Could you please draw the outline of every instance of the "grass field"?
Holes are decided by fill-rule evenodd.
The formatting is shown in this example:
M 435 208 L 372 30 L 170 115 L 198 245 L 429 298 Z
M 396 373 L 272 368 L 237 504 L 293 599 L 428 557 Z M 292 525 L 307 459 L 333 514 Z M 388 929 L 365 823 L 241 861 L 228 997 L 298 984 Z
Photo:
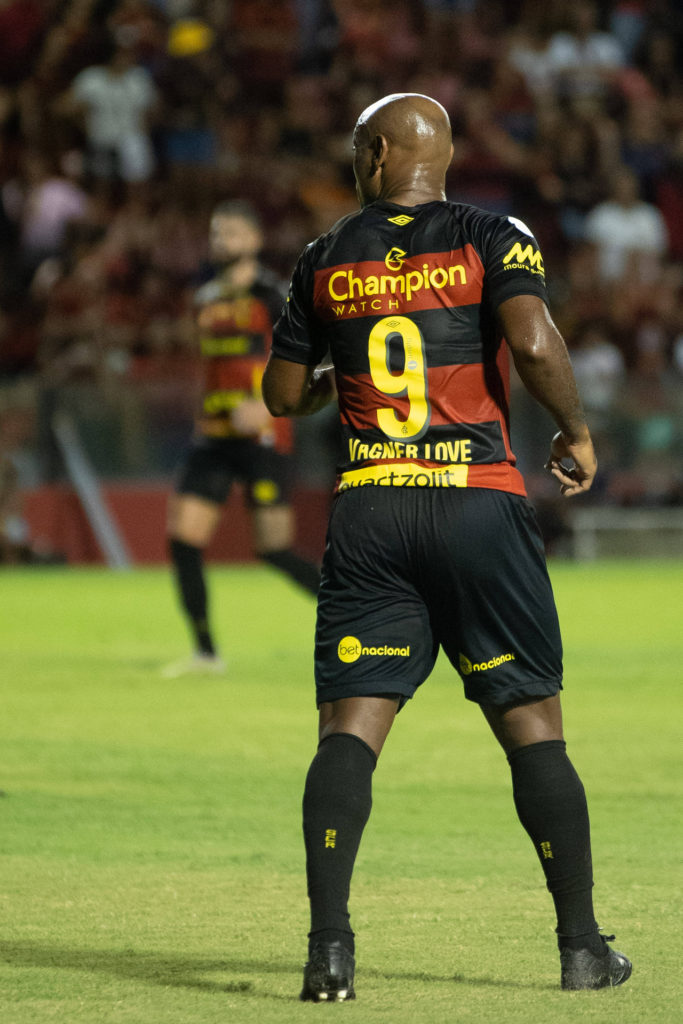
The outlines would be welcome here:
M 163 681 L 159 667 L 186 652 L 186 638 L 166 571 L 31 570 L 0 575 L 0 818 L 0 1021 L 4 1024 L 238 1024 L 304 1021 L 321 1016 L 397 1024 L 553 1021 L 675 1022 L 680 1019 L 681 877 L 682 563 L 553 564 L 552 570 L 566 646 L 565 723 L 570 752 L 588 790 L 592 816 L 598 918 L 635 962 L 633 977 L 622 990 L 570 994 L 560 992 L 551 907 L 535 855 L 514 814 L 507 766 L 477 708 L 463 700 L 460 682 L 443 660 L 397 724 L 375 775 L 374 810 L 359 854 L 351 905 L 358 949 L 357 1002 L 330 1009 L 297 1002 L 307 925 L 299 800 L 315 737 L 311 645 L 314 609 L 312 601 L 265 567 L 215 568 L 211 572 L 216 624 L 230 668 L 225 678 Z

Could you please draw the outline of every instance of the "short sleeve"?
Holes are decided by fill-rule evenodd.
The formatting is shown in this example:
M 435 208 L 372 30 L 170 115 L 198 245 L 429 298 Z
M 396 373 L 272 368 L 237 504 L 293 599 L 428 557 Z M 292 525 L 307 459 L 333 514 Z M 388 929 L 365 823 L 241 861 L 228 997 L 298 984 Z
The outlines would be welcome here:
M 488 236 L 484 250 L 485 286 L 487 297 L 493 308 L 497 309 L 501 303 L 517 295 L 528 294 L 537 295 L 547 304 L 547 297 L 543 259 L 538 242 L 524 222 L 513 217 L 498 218 Z
M 316 323 L 312 307 L 313 279 L 311 264 L 311 246 L 309 246 L 299 259 L 292 278 L 284 308 L 274 328 L 272 350 L 274 356 L 293 362 L 309 365 L 317 365 L 323 358 L 327 350 L 327 345 L 322 336 L 322 332 L 314 330 Z

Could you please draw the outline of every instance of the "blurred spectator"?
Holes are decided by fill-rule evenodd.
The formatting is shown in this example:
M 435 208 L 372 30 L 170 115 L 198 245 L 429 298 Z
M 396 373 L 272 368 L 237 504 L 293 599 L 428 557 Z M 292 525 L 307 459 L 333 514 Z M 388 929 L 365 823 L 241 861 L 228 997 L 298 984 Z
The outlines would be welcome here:
M 0 565 L 27 564 L 52 564 L 64 561 L 63 557 L 31 536 L 30 529 L 24 514 L 22 496 L 27 474 L 24 464 L 23 451 L 31 437 L 33 427 L 31 413 L 17 403 L 0 410 Z
M 551 97 L 554 84 L 554 71 L 549 58 L 549 43 L 552 32 L 547 13 L 537 5 L 526 3 L 521 8 L 519 20 L 509 27 L 506 36 L 506 61 L 523 75 L 527 89 L 540 103 L 546 101 Z
M 609 31 L 618 40 L 626 59 L 630 62 L 634 55 L 645 31 L 647 20 L 647 4 L 642 0 L 621 0 L 615 3 L 609 17 Z
M 625 504 L 645 503 L 668 504 L 680 501 L 680 490 L 683 479 L 683 395 L 680 385 L 668 362 L 660 331 L 656 328 L 642 333 L 635 365 L 619 395 L 618 411 L 621 415 L 619 437 L 622 447 L 621 458 L 628 470 L 616 479 L 611 488 L 613 497 Z
M 49 155 L 36 149 L 26 149 L 22 156 L 19 176 L 9 181 L 2 190 L 2 201 L 4 209 L 17 226 L 20 278 L 28 284 L 42 261 L 61 253 L 69 223 L 84 219 L 88 206 L 88 195 L 61 171 L 56 169 Z
M 335 7 L 340 25 L 339 52 L 349 63 L 358 77 L 372 78 L 379 75 L 389 90 L 400 91 L 402 80 L 418 66 L 420 58 L 420 39 L 425 28 L 424 14 L 422 4 L 403 0 L 347 0 L 336 3 Z
M 4 84 L 18 84 L 25 76 L 27 67 L 31 66 L 40 48 L 47 27 L 55 9 L 59 4 L 59 0 L 6 0 L 0 6 L 0 81 Z
M 236 80 L 226 69 L 217 45 L 214 31 L 206 21 L 196 18 L 181 18 L 170 25 L 166 55 L 157 64 L 156 80 L 161 98 L 160 123 L 158 134 L 165 175 L 182 187 L 201 180 L 201 184 L 208 184 L 216 161 L 218 145 L 217 130 L 224 109 L 229 108 L 236 95 Z
M 146 69 L 135 63 L 135 50 L 114 38 L 110 57 L 105 65 L 94 65 L 86 68 L 76 76 L 69 91 L 57 104 L 57 109 L 63 113 L 83 117 L 86 137 L 86 170 L 93 178 L 107 181 L 122 180 L 129 183 L 144 182 L 152 177 L 156 162 L 150 135 L 151 122 L 159 96 L 152 79 Z
M 639 197 L 638 180 L 633 172 L 624 167 L 614 176 L 612 197 L 597 205 L 588 215 L 585 222 L 585 238 L 597 248 L 598 273 L 604 281 L 610 282 L 623 277 L 629 270 L 638 279 L 654 279 L 667 250 L 668 240 L 666 226 L 661 213 L 653 204 L 642 201 Z
M 540 111 L 536 143 L 537 183 L 540 194 L 545 200 L 557 207 L 562 234 L 566 240 L 574 241 L 583 238 L 586 215 L 605 196 L 618 142 L 617 126 L 605 119 L 589 118 L 567 110 L 558 104 L 545 104 Z
M 638 179 L 642 196 L 649 201 L 656 199 L 656 186 L 667 170 L 670 148 L 669 139 L 663 119 L 663 113 L 661 105 L 654 96 L 635 97 L 629 102 L 624 120 L 622 148 L 623 163 L 632 170 Z
M 602 98 L 611 91 L 618 71 L 625 64 L 625 54 L 618 39 L 613 35 L 598 28 L 599 8 L 593 0 L 575 0 L 566 7 L 568 22 L 567 28 L 552 35 L 547 52 L 546 59 L 557 95 L 570 98 L 581 97 Z
M 324 74 L 328 72 L 338 43 L 339 29 L 337 18 L 332 0 L 294 0 L 294 7 L 298 24 L 298 70 L 305 74 Z
M 608 426 L 610 414 L 625 376 L 625 363 L 622 353 L 610 338 L 607 326 L 603 323 L 594 321 L 583 324 L 571 341 L 570 352 L 572 365 L 591 430 L 597 435 L 603 433 Z

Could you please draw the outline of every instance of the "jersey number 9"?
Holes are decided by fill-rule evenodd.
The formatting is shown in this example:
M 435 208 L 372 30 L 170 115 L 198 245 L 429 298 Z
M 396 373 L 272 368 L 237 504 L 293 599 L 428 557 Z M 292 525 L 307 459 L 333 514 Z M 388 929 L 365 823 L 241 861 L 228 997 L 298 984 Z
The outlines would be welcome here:
M 392 406 L 377 409 L 378 426 L 390 440 L 401 441 L 419 438 L 428 429 L 431 411 L 427 396 L 427 380 L 423 339 L 417 324 L 406 316 L 385 317 L 374 325 L 369 337 L 369 365 L 373 384 L 386 396 L 408 398 L 408 413 L 406 419 L 400 419 Z M 403 347 L 404 366 L 400 373 L 392 373 L 389 367 L 390 346 L 396 338 Z

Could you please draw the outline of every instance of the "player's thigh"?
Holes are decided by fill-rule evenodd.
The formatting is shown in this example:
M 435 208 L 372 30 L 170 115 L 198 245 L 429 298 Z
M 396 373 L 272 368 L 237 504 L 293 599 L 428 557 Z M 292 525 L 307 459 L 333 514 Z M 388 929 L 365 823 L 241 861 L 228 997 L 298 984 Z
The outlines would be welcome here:
M 252 529 L 255 551 L 260 554 L 285 550 L 291 547 L 294 540 L 294 519 L 292 507 L 286 503 L 281 505 L 252 507 L 251 514 Z
M 330 519 L 318 601 L 315 652 L 315 672 L 318 704 L 347 698 L 397 695 L 403 701 L 411 697 L 433 669 L 437 651 L 426 606 L 415 584 L 410 563 L 405 554 L 409 538 L 401 513 L 401 495 L 387 495 L 380 487 L 344 493 L 335 502 Z
M 221 515 L 221 506 L 204 498 L 190 494 L 174 494 L 169 498 L 168 509 L 168 536 L 200 548 L 206 547 L 213 536 Z
M 556 608 L 546 566 L 542 540 L 531 505 L 522 497 L 484 489 L 463 494 L 452 535 L 444 541 L 441 563 L 449 577 L 444 588 L 449 596 L 442 606 L 454 614 L 450 620 L 440 616 L 435 597 L 435 615 L 439 620 L 438 636 L 448 656 L 463 679 L 466 697 L 483 705 L 504 706 L 555 695 L 562 686 L 562 648 Z
M 319 737 L 321 741 L 327 737 L 336 733 L 344 733 L 359 737 L 379 756 L 397 713 L 400 699 L 394 695 L 355 697 L 320 704 L 319 712 Z
M 506 753 L 521 747 L 541 742 L 563 740 L 563 732 L 561 700 L 559 693 L 539 700 L 527 702 L 507 707 L 483 706 L 482 710 L 493 733 Z

